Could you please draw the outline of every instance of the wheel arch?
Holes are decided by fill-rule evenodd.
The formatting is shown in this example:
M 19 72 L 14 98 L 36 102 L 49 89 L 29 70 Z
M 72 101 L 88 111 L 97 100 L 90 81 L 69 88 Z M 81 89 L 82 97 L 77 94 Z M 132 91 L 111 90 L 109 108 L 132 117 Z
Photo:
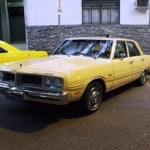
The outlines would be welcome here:
M 88 85 L 94 82 L 99 82 L 101 84 L 102 88 L 103 91 L 101 92 L 105 93 L 106 91 L 106 86 L 105 81 L 101 78 L 96 78 L 92 80 L 87 84 L 87 88 L 88 86 Z
M 106 86 L 104 80 L 100 78 L 96 78 L 96 79 L 91 80 L 87 85 L 82 97 L 80 101 L 78 102 L 82 105 L 80 105 L 82 109 L 83 110 L 89 114 L 90 113 L 92 113 L 96 111 L 99 107 L 101 103 L 103 94 L 106 90 Z M 98 89 L 101 90 L 97 92 L 100 93 L 97 95 L 99 95 L 97 98 L 96 91 L 98 91 L 94 89 Z M 89 92 L 90 94 L 90 99 L 89 96 Z M 94 91 L 94 95 L 92 92 Z M 92 97 L 91 95 L 92 94 Z
M 147 73 L 145 74 L 149 74 L 150 73 L 150 69 L 149 68 L 145 68 L 144 71 L 145 72 Z

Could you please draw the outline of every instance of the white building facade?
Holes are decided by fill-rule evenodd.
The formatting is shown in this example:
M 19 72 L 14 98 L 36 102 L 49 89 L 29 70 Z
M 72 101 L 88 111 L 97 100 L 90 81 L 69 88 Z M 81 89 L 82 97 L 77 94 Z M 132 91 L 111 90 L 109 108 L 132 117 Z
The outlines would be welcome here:
M 13 12 L 13 3 L 18 3 L 18 9 L 19 7 L 19 2 L 21 7 L 23 6 L 24 12 L 24 20 L 25 40 L 29 49 L 44 49 L 50 52 L 59 44 L 59 37 L 62 42 L 66 38 L 70 37 L 93 36 L 100 36 L 106 34 L 112 37 L 118 37 L 131 38 L 137 40 L 141 45 L 146 52 L 149 52 L 150 36 L 150 21 L 149 0 L 23 0 L 3 0 L 6 2 L 1 5 L 1 16 L 0 20 L 3 21 L 5 17 L 9 16 L 5 24 L 9 23 L 8 27 L 10 30 L 5 33 L 6 35 L 3 34 L 4 30 L 4 23 L 1 23 L 0 30 L 0 38 L 11 42 L 11 24 L 9 17 L 10 13 Z M 58 6 L 63 11 L 60 15 L 60 28 L 61 32 L 59 35 L 59 28 Z M 4 16 L 4 6 L 6 13 L 9 6 L 12 6 L 9 12 Z M 23 27 L 20 29 L 23 30 Z
M 128 24 L 131 25 L 149 25 L 150 21 L 150 18 L 149 9 L 142 9 L 144 10 L 137 9 L 136 2 L 137 4 L 137 0 L 66 0 L 61 0 L 62 7 L 61 22 L 62 25 L 81 25 L 83 22 L 83 9 L 82 4 L 85 2 L 90 2 L 92 6 L 92 1 L 93 1 L 93 4 L 97 4 L 98 2 L 99 1 L 103 3 L 106 1 L 108 3 L 104 4 L 107 5 L 109 2 L 108 7 L 111 6 L 111 1 L 113 5 L 115 1 L 119 4 L 118 10 L 119 8 L 120 21 L 117 23 L 124 25 Z M 55 25 L 58 25 L 58 10 L 57 12 L 58 4 L 58 0 L 41 0 L 43 1 L 37 0 L 25 0 L 25 9 L 27 18 L 26 23 L 27 27 L 28 26 Z

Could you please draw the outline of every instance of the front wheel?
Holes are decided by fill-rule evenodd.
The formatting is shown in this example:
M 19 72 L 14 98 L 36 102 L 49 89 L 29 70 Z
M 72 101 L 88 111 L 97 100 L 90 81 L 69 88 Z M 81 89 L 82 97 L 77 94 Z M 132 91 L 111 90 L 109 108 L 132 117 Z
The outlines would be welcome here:
M 95 112 L 97 110 L 101 103 L 102 97 L 102 92 L 103 94 L 102 89 L 102 87 L 100 83 L 95 81 L 95 82 L 90 83 L 86 89 L 82 98 L 81 103 L 82 101 L 82 106 L 85 111 L 89 113 Z

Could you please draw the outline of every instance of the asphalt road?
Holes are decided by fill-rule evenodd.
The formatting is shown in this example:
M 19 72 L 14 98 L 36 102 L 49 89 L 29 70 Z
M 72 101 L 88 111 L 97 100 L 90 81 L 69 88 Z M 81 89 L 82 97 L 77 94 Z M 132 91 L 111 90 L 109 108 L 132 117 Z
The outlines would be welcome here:
M 71 104 L 66 106 L 54 106 L 42 104 L 29 103 L 17 102 L 6 100 L 4 96 L 0 95 L 0 150 L 150 150 L 150 77 L 145 85 L 140 87 L 134 84 L 130 84 L 107 94 L 105 96 L 101 106 L 98 111 L 90 115 L 85 115 L 79 112 L 78 108 L 75 104 Z

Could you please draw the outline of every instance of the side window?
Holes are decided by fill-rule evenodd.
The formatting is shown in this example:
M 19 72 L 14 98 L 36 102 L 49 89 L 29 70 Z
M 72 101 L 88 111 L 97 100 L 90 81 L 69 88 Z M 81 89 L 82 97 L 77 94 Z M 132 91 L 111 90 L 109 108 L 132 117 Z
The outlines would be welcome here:
M 4 49 L 0 47 L 0 53 L 6 53 L 8 52 Z
M 134 43 L 132 42 L 127 42 L 127 44 L 129 52 L 129 56 L 131 57 L 135 56 L 139 56 L 140 54 L 138 49 Z
M 114 57 L 114 59 L 120 58 L 120 55 L 123 54 L 125 58 L 126 56 L 127 58 L 127 52 L 126 45 L 124 41 L 117 41 L 115 52 Z

